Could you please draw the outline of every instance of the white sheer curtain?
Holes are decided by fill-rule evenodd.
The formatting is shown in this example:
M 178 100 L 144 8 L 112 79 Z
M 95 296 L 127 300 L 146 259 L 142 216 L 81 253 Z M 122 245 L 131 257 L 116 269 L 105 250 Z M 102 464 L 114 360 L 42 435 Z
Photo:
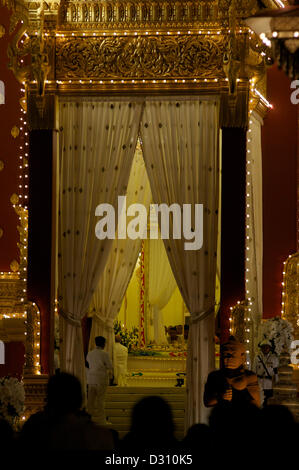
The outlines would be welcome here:
M 106 337 L 107 341 L 106 349 L 112 358 L 114 340 L 113 323 L 121 307 L 122 302 L 137 261 L 141 246 L 141 239 L 132 240 L 128 238 L 124 239 L 116 238 L 113 242 L 112 250 L 110 251 L 106 266 L 92 300 L 92 326 L 89 345 L 90 349 L 94 348 L 94 338 L 100 335 Z M 151 192 L 140 146 L 137 146 L 134 158 L 127 191 L 127 207 L 135 203 L 142 204 L 148 209 L 151 197 Z
M 157 344 L 168 343 L 164 329 L 163 313 L 162 310 L 168 303 L 176 287 L 176 282 L 173 275 L 165 249 L 164 242 L 160 239 L 156 240 L 147 240 L 148 247 L 146 251 L 149 257 L 148 270 L 148 312 L 150 317 L 148 333 L 148 340 L 153 341 Z
M 95 208 L 102 203 L 109 203 L 117 208 L 117 197 L 126 192 L 133 157 L 136 145 L 142 105 L 134 100 L 103 100 L 99 101 L 86 98 L 79 99 L 67 98 L 60 101 L 60 174 L 59 261 L 59 301 L 61 348 L 61 369 L 78 376 L 84 386 L 85 377 L 81 322 L 87 311 L 105 265 L 112 245 L 111 240 L 99 240 L 95 234 L 95 227 L 98 220 L 95 216 Z
M 263 260 L 263 224 L 262 201 L 262 158 L 261 135 L 262 118 L 254 111 L 250 117 L 249 128 L 247 134 L 247 154 L 246 203 L 246 247 L 250 249 L 247 250 L 246 263 L 246 298 L 252 303 L 250 312 L 253 328 L 251 339 L 251 357 L 253 358 L 256 352 L 259 335 L 259 328 L 263 313 L 263 301 L 262 292 L 263 274 L 262 270 Z
M 150 100 L 146 102 L 141 124 L 141 133 L 145 161 L 151 186 L 154 202 L 158 204 L 191 204 L 193 215 L 195 210 L 195 203 L 204 205 L 203 224 L 203 247 L 196 251 L 188 251 L 184 249 L 184 239 L 173 239 L 165 240 L 166 251 L 177 283 L 187 307 L 191 314 L 191 322 L 189 334 L 189 351 L 187 363 L 187 399 L 186 428 L 196 422 L 206 420 L 206 410 L 203 404 L 203 389 L 208 374 L 214 366 L 214 323 L 215 289 L 217 254 L 217 240 L 219 184 L 219 108 L 218 99 L 200 98 L 170 100 Z M 191 228 L 195 229 L 193 216 Z

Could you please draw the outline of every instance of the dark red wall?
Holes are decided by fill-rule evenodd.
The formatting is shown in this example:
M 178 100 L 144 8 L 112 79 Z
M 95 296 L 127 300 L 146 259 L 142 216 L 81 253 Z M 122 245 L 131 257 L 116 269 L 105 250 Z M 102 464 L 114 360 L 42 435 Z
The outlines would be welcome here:
M 20 379 L 22 375 L 24 362 L 24 358 L 25 350 L 24 343 L 20 342 L 10 342 L 5 344 L 5 364 L 3 365 L 0 364 L 0 378 L 8 375 L 11 376 L 16 377 Z
M 4 231 L 3 237 L 0 240 L 0 271 L 10 271 L 10 263 L 15 259 L 19 262 L 19 252 L 17 246 L 19 239 L 17 228 L 18 218 L 14 210 L 10 201 L 10 197 L 14 193 L 18 194 L 17 186 L 18 184 L 18 151 L 21 139 L 19 136 L 15 140 L 10 133 L 14 125 L 20 127 L 20 117 L 21 117 L 19 100 L 21 97 L 20 86 L 13 74 L 7 67 L 8 62 L 7 49 L 10 40 L 9 29 L 9 11 L 4 7 L 0 7 L 0 23 L 6 28 L 6 34 L 0 40 L 0 80 L 5 83 L 6 99 L 5 104 L 0 105 L 0 158 L 4 163 L 4 168 L 0 173 L 0 226 Z
M 0 173 L 0 226 L 4 231 L 3 236 L 0 240 L 0 271 L 6 272 L 10 270 L 10 263 L 15 259 L 19 262 L 19 251 L 17 245 L 19 241 L 19 235 L 17 230 L 18 218 L 14 210 L 10 201 L 10 197 L 14 193 L 18 194 L 18 177 L 19 173 L 18 164 L 19 148 L 22 141 L 22 137 L 13 138 L 11 134 L 11 130 L 15 125 L 20 128 L 20 119 L 21 115 L 19 99 L 21 98 L 20 86 L 13 74 L 7 67 L 8 63 L 7 48 L 11 37 L 9 33 L 9 22 L 10 12 L 4 7 L 0 7 L 0 23 L 5 27 L 6 31 L 5 35 L 0 39 L 0 80 L 4 82 L 5 88 L 5 104 L 0 105 L 0 158 L 4 163 L 4 168 Z M 0 365 L 0 377 L 7 375 L 21 377 L 24 361 L 25 348 L 22 342 L 5 343 L 5 365 Z
M 297 143 L 298 135 L 297 118 L 298 106 L 292 104 L 290 100 L 291 91 L 290 86 L 290 81 L 284 73 L 275 66 L 269 69 L 267 78 L 268 86 L 268 100 L 275 106 L 267 113 L 262 130 L 263 169 L 263 292 L 264 318 L 280 315 L 281 309 L 281 289 L 283 262 L 290 254 L 296 251 L 296 208 L 297 174 Z

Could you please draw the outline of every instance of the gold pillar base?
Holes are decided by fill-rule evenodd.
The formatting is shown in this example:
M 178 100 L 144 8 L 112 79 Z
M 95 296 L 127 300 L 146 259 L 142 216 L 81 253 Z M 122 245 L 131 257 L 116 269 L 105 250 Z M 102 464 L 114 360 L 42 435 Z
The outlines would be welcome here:
M 48 380 L 48 375 L 39 375 L 25 375 L 23 379 L 25 391 L 25 410 L 24 415 L 26 419 L 31 415 L 43 409 L 46 401 L 46 392 Z

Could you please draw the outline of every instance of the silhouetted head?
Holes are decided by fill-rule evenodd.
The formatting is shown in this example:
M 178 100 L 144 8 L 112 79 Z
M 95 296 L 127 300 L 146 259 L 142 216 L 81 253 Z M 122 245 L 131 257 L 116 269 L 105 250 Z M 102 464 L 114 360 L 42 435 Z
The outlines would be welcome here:
M 278 456 L 277 452 L 283 454 L 286 448 L 289 449 L 289 453 L 296 452 L 299 440 L 298 426 L 290 410 L 286 406 L 280 405 L 267 405 L 262 409 L 261 414 L 262 416 L 261 427 L 263 431 L 263 441 L 267 447 L 273 446 L 273 442 L 278 442 L 279 445 L 274 455 Z
M 286 407 L 282 405 L 268 405 L 263 408 L 262 413 L 262 422 L 264 426 L 268 428 L 269 432 L 276 434 L 279 433 L 284 433 L 287 428 L 289 431 L 291 427 L 294 426 L 295 422 L 294 418 L 290 410 Z
M 187 447 L 192 449 L 196 452 L 200 447 L 200 451 L 207 452 L 209 451 L 212 443 L 212 433 L 209 427 L 205 424 L 198 423 L 193 425 L 188 429 L 187 433 L 182 442 L 183 443 L 183 447 Z
M 167 402 L 162 398 L 158 396 L 150 396 L 142 399 L 133 407 L 132 417 L 131 432 L 138 436 L 142 439 L 147 440 L 148 444 L 153 444 L 154 441 L 161 445 L 164 442 L 173 440 L 174 426 L 171 408 Z
M 49 378 L 47 389 L 47 409 L 55 413 L 60 414 L 65 414 L 77 411 L 81 408 L 82 404 L 82 391 L 80 381 L 74 376 L 70 374 L 64 373 L 59 373 Z
M 115 342 L 117 343 L 121 343 L 121 338 L 120 334 L 117 334 L 115 337 Z
M 216 435 L 221 436 L 222 441 L 228 441 L 236 444 L 242 442 L 249 437 L 258 433 L 260 429 L 261 417 L 261 412 L 258 407 L 250 403 L 240 403 L 224 402 L 217 405 L 212 409 L 209 419 L 210 428 Z
M 96 337 L 95 338 L 95 342 L 96 346 L 101 348 L 104 349 L 106 343 L 106 339 L 102 336 L 98 336 Z

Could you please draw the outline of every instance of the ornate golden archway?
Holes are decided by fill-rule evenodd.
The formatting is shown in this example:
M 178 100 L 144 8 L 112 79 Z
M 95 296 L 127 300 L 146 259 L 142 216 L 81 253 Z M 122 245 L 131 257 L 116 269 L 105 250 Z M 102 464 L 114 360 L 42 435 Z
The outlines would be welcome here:
M 10 31 L 15 32 L 8 51 L 10 61 L 9 66 L 24 88 L 23 106 L 27 111 L 28 129 L 56 129 L 56 98 L 61 95 L 154 94 L 216 94 L 221 96 L 221 126 L 247 127 L 249 108 L 264 114 L 265 104 L 261 98 L 265 91 L 265 71 L 267 57 L 265 45 L 244 24 L 242 19 L 258 11 L 258 0 L 153 0 L 147 1 L 119 0 L 115 1 L 95 0 L 68 0 L 40 2 L 32 2 L 25 0 L 2 0 L 13 12 Z M 39 373 L 40 337 L 40 322 L 38 309 L 26 299 L 18 289 L 19 281 L 24 282 L 25 277 L 15 275 L 14 302 L 23 299 L 20 314 L 27 316 L 26 356 L 25 373 L 33 395 L 40 397 L 33 384 Z M 267 0 L 267 6 L 276 7 L 275 0 Z M 17 202 L 17 210 L 21 213 L 26 209 Z M 27 256 L 23 252 L 21 264 L 27 262 Z M 2 287 L 7 280 L 4 275 L 0 282 Z M 45 377 L 41 377 L 41 384 L 44 391 Z M 55 306 L 53 297 L 52 302 L 53 314 Z

